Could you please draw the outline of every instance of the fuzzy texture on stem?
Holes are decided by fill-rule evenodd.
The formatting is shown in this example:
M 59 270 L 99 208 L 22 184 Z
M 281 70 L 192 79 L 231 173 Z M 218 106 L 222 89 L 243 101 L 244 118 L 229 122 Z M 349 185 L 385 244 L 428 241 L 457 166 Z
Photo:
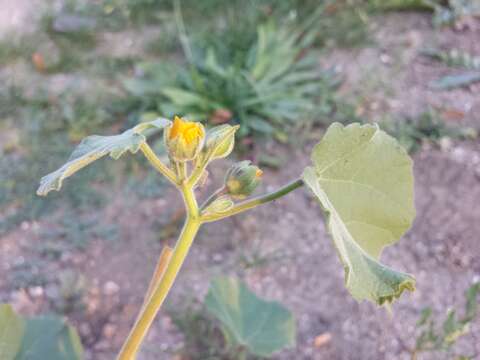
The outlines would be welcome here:
M 153 292 L 158 286 L 161 281 L 170 261 L 171 257 L 173 253 L 173 249 L 168 246 L 165 246 L 162 251 L 160 255 L 159 259 L 150 283 L 147 290 L 142 307 L 142 309 L 144 308 L 151 296 Z
M 174 172 L 161 161 L 154 152 L 149 145 L 145 141 L 140 145 L 140 149 L 144 155 L 148 160 L 153 167 L 167 178 L 173 184 L 177 185 L 177 178 Z
M 142 310 L 137 320 L 119 354 L 116 360 L 134 360 L 142 342 L 146 334 L 165 299 L 172 286 L 177 275 L 184 261 L 192 243 L 200 227 L 201 223 L 197 220 L 187 217 L 187 219 L 172 255 L 169 263 L 161 280 Z

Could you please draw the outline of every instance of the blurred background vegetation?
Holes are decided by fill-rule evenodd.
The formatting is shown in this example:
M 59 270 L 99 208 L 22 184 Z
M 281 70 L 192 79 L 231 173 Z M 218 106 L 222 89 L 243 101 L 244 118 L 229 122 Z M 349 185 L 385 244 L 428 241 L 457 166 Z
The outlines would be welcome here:
M 242 125 L 238 139 L 238 153 L 272 169 L 280 168 L 286 160 L 275 148 L 300 149 L 332 122 L 363 122 L 375 120 L 413 153 L 426 144 L 447 148 L 453 141 L 476 138 L 477 126 L 470 121 L 445 121 L 463 115 L 449 109 L 426 106 L 414 114 L 378 111 L 372 119 L 368 105 L 374 89 L 390 92 L 392 84 L 379 84 L 374 76 L 345 92 L 345 70 L 329 55 L 344 51 L 377 46 L 378 18 L 394 12 L 422 14 L 436 33 L 445 28 L 458 29 L 471 24 L 480 14 L 480 3 L 473 0 L 229 0 L 64 0 L 35 3 L 34 17 L 22 31 L 5 28 L 0 38 L 0 235 L 5 236 L 23 225 L 41 221 L 45 215 L 55 218 L 55 225 L 42 228 L 37 234 L 41 241 L 28 249 L 29 261 L 12 264 L 6 287 L 20 289 L 54 284 L 47 307 L 61 313 L 82 311 L 86 284 L 81 274 L 67 270 L 46 272 L 42 269 L 73 251 L 85 251 L 91 239 L 114 240 L 119 232 L 115 221 L 100 221 L 96 212 L 117 199 L 119 193 L 136 200 L 155 199 L 165 191 L 163 182 L 150 172 L 144 160 L 101 161 L 84 170 L 70 180 L 62 193 L 39 199 L 35 194 L 39 178 L 65 162 L 75 144 L 87 135 L 117 133 L 143 120 L 178 114 L 209 125 L 228 123 Z M 471 51 L 429 44 L 421 47 L 417 55 L 430 64 L 441 64 L 446 71 L 423 86 L 430 91 L 452 91 L 474 87 L 480 80 L 480 58 Z M 228 357 L 219 328 L 211 325 L 197 304 L 195 310 L 171 316 L 186 335 L 189 358 L 195 353 Z M 246 268 L 277 259 L 281 254 L 259 254 L 254 247 L 249 254 L 241 254 L 241 262 Z M 181 214 L 169 214 L 169 218 L 156 220 L 162 238 L 175 234 Z M 213 346 L 196 337 L 193 329 L 213 335 Z M 90 346 L 100 334 L 82 334 L 82 341 Z M 153 147 L 162 154 L 161 137 L 153 137 Z M 388 64 L 397 61 L 394 54 L 381 60 Z
M 8 135 L 2 145 L 0 203 L 9 215 L 1 224 L 1 230 L 24 219 L 35 219 L 55 203 L 56 198 L 33 200 L 32 190 L 40 176 L 64 160 L 74 144 L 89 134 L 120 131 L 148 117 L 181 115 L 210 124 L 229 122 L 241 124 L 242 148 L 247 151 L 255 139 L 261 137 L 286 143 L 291 132 L 336 121 L 344 122 L 365 121 L 357 114 L 355 101 L 338 95 L 336 90 L 343 83 L 340 68 L 320 66 L 322 53 L 334 47 L 362 46 L 369 43 L 369 15 L 388 10 L 434 10 L 433 16 L 442 16 L 451 21 L 462 13 L 479 11 L 475 7 L 461 6 L 456 2 L 412 1 L 365 1 L 355 0 L 335 1 L 287 0 L 279 3 L 271 0 L 225 1 L 110 0 L 98 1 L 65 0 L 42 6 L 38 27 L 34 32 L 8 34 L 0 42 L 0 60 L 4 66 L 19 70 L 14 77 L 7 73 L 0 90 L 2 126 Z M 103 199 L 86 183 L 115 181 L 108 164 L 106 170 L 98 171 L 98 165 L 76 178 L 67 196 L 72 207 L 99 206 Z M 441 130 L 435 135 L 437 125 L 429 113 L 420 124 L 387 125 L 413 149 L 420 138 L 448 135 L 460 136 L 469 134 L 461 130 Z M 469 59 L 467 54 L 457 55 L 467 66 L 479 70 L 478 59 Z M 438 53 L 435 57 L 444 62 L 449 57 Z M 210 21 L 201 21 L 205 13 Z

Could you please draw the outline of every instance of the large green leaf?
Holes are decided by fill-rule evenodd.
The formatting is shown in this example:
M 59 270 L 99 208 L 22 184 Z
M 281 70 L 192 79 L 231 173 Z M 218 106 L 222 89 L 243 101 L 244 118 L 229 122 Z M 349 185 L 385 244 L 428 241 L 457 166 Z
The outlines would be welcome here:
M 376 126 L 353 124 L 345 127 L 335 122 L 329 128 L 321 142 L 315 146 L 312 156 L 314 167 L 306 168 L 303 177 L 304 181 L 317 197 L 328 216 L 328 225 L 341 261 L 345 269 L 345 277 L 346 287 L 357 300 L 367 299 L 378 304 L 390 303 L 401 295 L 404 290 L 414 291 L 415 281 L 412 276 L 389 268 L 378 261 L 383 248 L 395 242 L 409 229 L 415 216 L 413 186 L 412 162 L 406 152 L 396 141 Z
M 83 360 L 83 351 L 79 336 L 74 328 L 69 325 L 62 319 L 57 316 L 46 316 L 29 319 L 26 322 L 26 330 L 22 342 L 20 351 L 15 358 L 15 360 Z
M 83 359 L 83 351 L 79 336 L 74 328 L 70 326 L 60 317 L 56 316 L 52 316 L 29 318 L 24 318 L 16 314 L 8 304 L 0 304 L 0 360 L 79 360 Z
M 13 360 L 20 348 L 25 326 L 23 321 L 13 310 L 9 304 L 0 304 L 0 359 L 5 360 Z
M 259 356 L 268 356 L 277 351 L 295 345 L 295 323 L 291 312 L 277 302 L 266 301 L 259 298 L 237 279 L 233 278 L 218 278 L 212 282 L 205 301 L 206 308 L 220 320 L 230 338 L 238 345 L 247 347 L 250 352 Z
M 133 128 L 126 131 L 121 134 L 112 136 L 103 136 L 93 135 L 83 139 L 71 155 L 66 164 L 65 164 L 57 170 L 43 177 L 40 182 L 40 185 L 37 191 L 38 195 L 46 195 L 53 190 L 60 190 L 64 179 L 72 175 L 79 170 L 108 154 L 116 160 L 126 152 L 136 153 L 142 144 L 146 139 L 142 133 L 149 128 L 163 128 L 171 122 L 165 119 L 160 118 L 150 122 L 141 123 Z

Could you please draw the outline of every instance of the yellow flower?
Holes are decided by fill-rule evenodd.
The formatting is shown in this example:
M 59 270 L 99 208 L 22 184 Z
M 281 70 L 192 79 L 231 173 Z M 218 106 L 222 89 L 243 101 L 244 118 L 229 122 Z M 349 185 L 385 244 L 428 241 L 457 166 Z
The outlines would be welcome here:
M 190 144 L 199 138 L 204 136 L 204 132 L 203 128 L 200 123 L 194 122 L 188 122 L 183 120 L 177 116 L 175 116 L 173 125 L 170 132 L 169 136 L 170 140 L 171 140 L 177 137 L 182 137 L 186 144 Z
M 170 156 L 177 161 L 186 161 L 193 160 L 199 153 L 203 147 L 205 136 L 205 130 L 202 124 L 195 122 L 186 121 L 177 116 L 175 116 L 173 124 L 169 126 L 165 129 L 165 142 L 169 151 Z

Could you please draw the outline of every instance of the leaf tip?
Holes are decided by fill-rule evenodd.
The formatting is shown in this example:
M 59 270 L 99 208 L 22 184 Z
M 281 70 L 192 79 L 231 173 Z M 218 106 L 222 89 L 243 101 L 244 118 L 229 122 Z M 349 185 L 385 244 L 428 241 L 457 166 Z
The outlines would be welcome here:
M 393 293 L 387 295 L 381 296 L 378 297 L 377 301 L 378 305 L 385 305 L 387 306 L 393 303 L 395 300 L 400 298 L 402 294 L 405 290 L 412 292 L 416 290 L 415 284 L 416 286 L 416 281 L 413 277 L 408 275 L 408 276 L 405 280 L 401 282 L 393 289 Z

